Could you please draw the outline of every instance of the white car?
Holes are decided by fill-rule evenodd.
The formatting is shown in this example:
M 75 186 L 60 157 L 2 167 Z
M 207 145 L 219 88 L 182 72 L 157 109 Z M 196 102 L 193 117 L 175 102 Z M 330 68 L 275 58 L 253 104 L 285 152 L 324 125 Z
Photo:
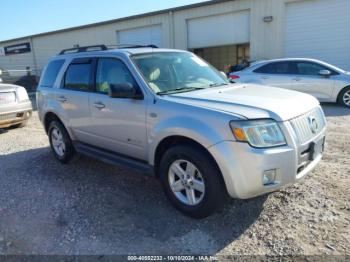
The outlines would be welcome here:
M 0 83 L 0 128 L 17 127 L 21 127 L 25 126 L 29 118 L 31 117 L 33 108 L 25 88 L 21 86 Z
M 312 95 L 322 102 L 337 102 L 342 105 L 350 107 L 350 73 L 332 65 L 315 59 L 295 58 L 290 58 L 286 59 L 280 59 L 255 62 L 249 67 L 241 71 L 229 74 L 229 77 L 232 81 L 240 83 L 253 83 L 270 86 L 289 89 L 306 93 Z

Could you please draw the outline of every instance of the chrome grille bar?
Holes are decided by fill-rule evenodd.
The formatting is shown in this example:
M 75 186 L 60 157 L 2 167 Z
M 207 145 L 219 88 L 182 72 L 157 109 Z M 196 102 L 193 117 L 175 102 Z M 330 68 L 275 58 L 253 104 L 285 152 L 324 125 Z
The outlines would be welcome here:
M 323 112 L 321 108 L 319 107 L 318 107 L 313 110 L 303 115 L 291 120 L 290 122 L 293 128 L 297 138 L 298 139 L 300 144 L 303 144 L 311 140 L 323 131 L 326 125 L 326 124 Z M 316 120 L 317 126 L 316 130 L 313 130 L 312 125 L 312 119 Z
M 0 92 L 0 105 L 5 105 L 10 104 L 16 102 L 16 96 L 14 92 Z

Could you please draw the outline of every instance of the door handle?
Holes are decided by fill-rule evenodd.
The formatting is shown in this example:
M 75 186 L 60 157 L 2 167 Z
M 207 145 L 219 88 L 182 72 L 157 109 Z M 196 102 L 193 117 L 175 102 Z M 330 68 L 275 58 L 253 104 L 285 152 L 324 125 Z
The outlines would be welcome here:
M 97 102 L 95 103 L 94 104 L 95 108 L 100 109 L 100 110 L 106 107 L 105 106 L 102 102 Z
M 262 79 L 266 79 L 264 80 L 269 79 L 269 77 L 263 76 Z
M 300 78 L 293 78 L 292 80 L 296 81 L 300 81 L 302 79 Z
M 67 102 L 68 99 L 64 96 L 59 96 L 58 98 L 58 102 L 59 101 L 63 103 Z

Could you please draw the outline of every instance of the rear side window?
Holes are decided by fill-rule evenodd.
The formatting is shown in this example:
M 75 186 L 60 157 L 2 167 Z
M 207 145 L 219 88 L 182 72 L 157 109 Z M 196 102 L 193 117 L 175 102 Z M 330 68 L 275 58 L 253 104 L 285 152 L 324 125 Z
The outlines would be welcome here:
M 55 60 L 51 62 L 50 62 L 47 67 L 41 80 L 40 85 L 44 87 L 51 87 L 53 86 L 58 74 L 62 67 L 65 61 L 66 60 Z
M 90 89 L 90 83 L 92 66 L 91 63 L 83 63 L 79 64 L 70 64 L 68 68 L 65 75 L 64 88 L 76 90 L 81 91 L 89 91 Z
M 288 62 L 277 62 L 275 63 L 270 63 L 259 68 L 253 71 L 256 73 L 271 74 L 294 74 L 294 71 L 296 70 L 293 70 L 292 63 Z

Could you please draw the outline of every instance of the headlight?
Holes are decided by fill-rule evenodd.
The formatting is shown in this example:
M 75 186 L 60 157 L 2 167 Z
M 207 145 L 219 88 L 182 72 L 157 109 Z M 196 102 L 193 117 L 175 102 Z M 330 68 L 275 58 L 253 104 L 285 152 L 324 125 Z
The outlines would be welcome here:
M 233 133 L 236 139 L 241 142 L 245 142 L 249 143 L 253 147 L 263 148 L 279 146 L 286 145 L 286 141 L 284 136 L 280 128 L 277 123 L 273 120 L 251 120 L 253 121 L 246 120 L 241 121 L 234 121 L 230 122 L 230 126 Z
M 29 99 L 26 89 L 23 87 L 18 87 L 16 91 L 17 91 L 17 95 L 19 102 L 28 101 L 29 101 Z

